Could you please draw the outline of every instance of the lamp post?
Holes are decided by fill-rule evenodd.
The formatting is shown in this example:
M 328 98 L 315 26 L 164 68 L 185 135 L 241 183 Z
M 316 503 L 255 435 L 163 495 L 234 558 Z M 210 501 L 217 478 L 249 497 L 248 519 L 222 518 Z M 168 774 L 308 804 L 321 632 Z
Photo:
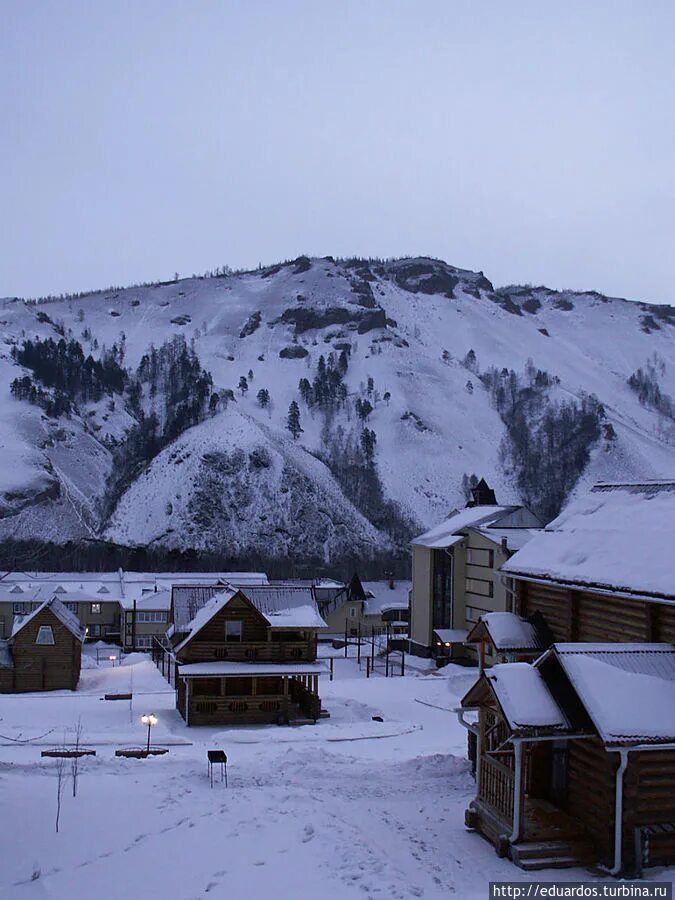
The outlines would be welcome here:
M 151 728 L 156 725 L 158 721 L 157 717 L 153 714 L 144 714 L 141 718 L 142 723 L 148 727 L 147 744 L 146 752 L 149 753 L 150 747 Z
M 117 658 L 115 655 L 110 655 L 109 658 L 112 664 L 112 668 L 113 667 L 115 666 L 115 662 Z

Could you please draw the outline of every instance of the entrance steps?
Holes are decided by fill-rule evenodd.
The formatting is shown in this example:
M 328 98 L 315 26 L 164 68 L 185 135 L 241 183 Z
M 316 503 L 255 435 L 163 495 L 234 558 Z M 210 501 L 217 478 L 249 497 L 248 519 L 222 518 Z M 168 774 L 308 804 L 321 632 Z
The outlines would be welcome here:
M 514 863 L 524 870 L 529 871 L 551 868 L 565 868 L 590 865 L 597 861 L 597 853 L 591 841 L 583 838 L 572 839 L 520 842 L 511 845 L 509 852 L 511 858 Z

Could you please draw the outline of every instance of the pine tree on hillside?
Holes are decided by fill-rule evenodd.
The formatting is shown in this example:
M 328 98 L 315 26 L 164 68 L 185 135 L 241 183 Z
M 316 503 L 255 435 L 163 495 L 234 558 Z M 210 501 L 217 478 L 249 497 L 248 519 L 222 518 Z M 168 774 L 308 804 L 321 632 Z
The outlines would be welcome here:
M 294 440 L 297 440 L 299 436 L 305 430 L 301 427 L 300 420 L 300 410 L 296 401 L 292 401 L 289 407 L 287 418 L 287 428 L 291 433 Z
M 260 407 L 264 409 L 268 407 L 270 402 L 270 398 L 269 391 L 263 388 L 258 391 L 257 396 L 257 401 Z
M 248 382 L 246 376 L 242 375 L 239 380 L 238 389 L 240 390 L 242 397 L 247 392 L 249 387 Z

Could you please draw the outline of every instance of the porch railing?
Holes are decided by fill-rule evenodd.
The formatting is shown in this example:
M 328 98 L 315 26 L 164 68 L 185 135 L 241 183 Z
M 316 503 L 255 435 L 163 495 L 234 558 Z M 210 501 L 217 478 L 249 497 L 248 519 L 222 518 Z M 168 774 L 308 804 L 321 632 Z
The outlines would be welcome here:
M 482 755 L 480 763 L 480 786 L 479 797 L 491 806 L 508 822 L 512 822 L 513 818 L 514 792 L 514 773 L 509 767 L 486 755 Z

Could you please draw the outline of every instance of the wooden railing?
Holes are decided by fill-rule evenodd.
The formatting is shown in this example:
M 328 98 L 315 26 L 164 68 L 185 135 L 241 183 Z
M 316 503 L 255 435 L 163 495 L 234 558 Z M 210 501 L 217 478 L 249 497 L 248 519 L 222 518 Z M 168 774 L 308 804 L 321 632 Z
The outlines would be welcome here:
M 480 763 L 480 786 L 479 797 L 495 809 L 507 822 L 512 822 L 513 816 L 514 790 L 514 773 L 510 768 L 486 755 L 482 755 Z
M 315 660 L 315 643 L 313 639 L 308 641 L 232 642 L 224 642 L 216 644 L 211 642 L 192 641 L 181 656 L 181 663 L 211 660 L 294 662 Z

